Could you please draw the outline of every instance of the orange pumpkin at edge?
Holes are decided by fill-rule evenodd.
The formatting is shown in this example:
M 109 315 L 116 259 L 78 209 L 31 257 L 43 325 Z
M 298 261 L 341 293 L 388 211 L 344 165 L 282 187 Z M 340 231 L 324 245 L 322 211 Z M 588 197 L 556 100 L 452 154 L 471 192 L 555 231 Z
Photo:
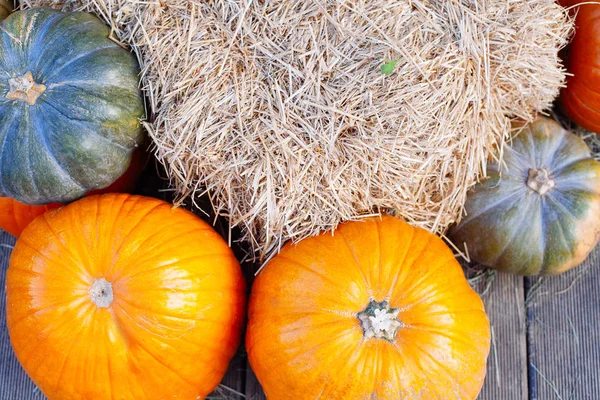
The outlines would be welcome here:
M 560 107 L 567 116 L 578 125 L 593 132 L 600 133 L 600 5 L 594 4 L 582 4 L 571 9 L 572 14 L 576 12 L 575 24 L 576 30 L 571 42 L 564 53 L 566 69 L 569 74 L 566 78 L 566 85 L 561 91 L 559 102 Z M 562 1 L 563 6 L 574 6 L 580 2 L 574 1 Z
M 490 345 L 490 327 L 481 299 L 470 287 L 452 252 L 439 237 L 392 217 L 387 216 L 342 224 L 333 234 L 327 233 L 285 246 L 263 269 L 253 284 L 249 307 L 246 346 L 250 363 L 269 400 L 322 398 L 327 399 L 474 399 L 482 388 Z
M 32 222 L 17 241 L 10 260 L 6 281 L 7 326 L 15 354 L 25 370 L 40 389 L 51 400 L 116 399 L 127 400 L 150 399 L 202 399 L 218 385 L 239 345 L 245 309 L 245 283 L 238 262 L 224 240 L 207 224 L 190 212 L 156 199 L 122 194 L 106 194 L 82 199 L 56 210 L 51 210 Z
M 15 237 L 19 237 L 27 225 L 40 215 L 51 209 L 55 209 L 64 205 L 56 202 L 44 205 L 30 205 L 22 203 L 10 197 L 4 197 L 0 196 L 0 229 L 4 230 Z M 92 191 L 87 196 L 108 193 L 124 193 L 133 191 L 137 181 L 141 174 L 148 160 L 148 154 L 140 148 L 133 152 L 130 166 L 125 173 L 112 184 L 106 188 Z
M 563 7 L 566 8 L 570 7 L 571 5 L 575 0 L 557 0 L 557 3 Z
M 44 214 L 48 210 L 57 208 L 61 206 L 61 204 L 55 203 L 44 205 L 36 205 L 38 206 L 24 204 L 10 197 L 4 197 L 0 196 L 0 228 L 13 236 L 18 238 L 28 224 L 40 215 Z

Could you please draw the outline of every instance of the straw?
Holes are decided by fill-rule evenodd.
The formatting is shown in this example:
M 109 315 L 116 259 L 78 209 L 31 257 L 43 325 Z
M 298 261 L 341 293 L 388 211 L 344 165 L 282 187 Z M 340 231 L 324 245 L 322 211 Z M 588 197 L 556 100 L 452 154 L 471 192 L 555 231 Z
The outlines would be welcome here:
M 441 1 L 411 0 L 274 0 L 270 1 L 118 0 L 81 0 L 75 1 L 25 0 L 26 7 L 41 4 L 93 11 L 112 25 L 116 36 L 136 52 L 143 68 L 143 84 L 152 113 L 148 128 L 155 145 L 155 155 L 163 163 L 179 195 L 178 203 L 207 192 L 217 213 L 227 216 L 232 226 L 240 226 L 257 257 L 264 261 L 287 240 L 297 240 L 337 226 L 341 222 L 380 212 L 395 213 L 415 225 L 439 234 L 460 217 L 468 188 L 484 175 L 487 158 L 509 133 L 511 118 L 530 120 L 550 105 L 564 82 L 564 70 L 557 55 L 572 31 L 572 20 L 554 0 Z

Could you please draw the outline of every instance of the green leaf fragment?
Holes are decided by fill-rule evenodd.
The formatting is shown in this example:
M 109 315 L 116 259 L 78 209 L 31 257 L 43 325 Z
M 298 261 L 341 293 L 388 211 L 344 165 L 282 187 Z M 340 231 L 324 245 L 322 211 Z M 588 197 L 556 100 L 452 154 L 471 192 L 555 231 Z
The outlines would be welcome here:
M 381 70 L 382 74 L 387 75 L 391 75 L 394 71 L 396 64 L 400 62 L 399 58 L 398 60 L 389 60 L 384 63 L 381 68 Z

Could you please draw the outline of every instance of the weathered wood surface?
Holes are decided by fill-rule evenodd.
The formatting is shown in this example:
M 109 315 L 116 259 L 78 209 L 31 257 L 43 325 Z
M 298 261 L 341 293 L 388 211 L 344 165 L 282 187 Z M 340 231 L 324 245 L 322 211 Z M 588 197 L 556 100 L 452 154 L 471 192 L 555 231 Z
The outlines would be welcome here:
M 600 400 L 600 245 L 583 264 L 577 268 L 557 277 L 527 279 L 528 292 L 526 297 L 528 326 L 529 382 L 529 399 L 534 400 Z
M 248 366 L 246 377 L 246 395 L 248 400 L 265 400 L 266 398 L 263 391 L 261 386 L 249 365 Z
M 5 284 L 6 271 L 8 266 L 9 259 L 15 240 L 12 236 L 0 230 L 0 400 L 41 400 L 45 398 L 27 376 L 14 355 L 9 339 L 8 332 L 6 327 Z
M 487 374 L 482 391 L 479 397 L 480 400 L 528 400 L 527 375 L 527 358 L 526 325 L 523 278 L 502 273 L 492 274 L 493 278 L 484 279 L 479 282 L 472 282 L 472 286 L 480 293 L 485 304 L 491 326 L 492 340 L 490 354 L 488 359 Z
M 246 363 L 246 356 L 238 355 L 231 362 L 226 375 L 217 389 L 213 394 L 209 396 L 210 399 L 229 400 L 241 400 L 245 398 L 245 385 Z

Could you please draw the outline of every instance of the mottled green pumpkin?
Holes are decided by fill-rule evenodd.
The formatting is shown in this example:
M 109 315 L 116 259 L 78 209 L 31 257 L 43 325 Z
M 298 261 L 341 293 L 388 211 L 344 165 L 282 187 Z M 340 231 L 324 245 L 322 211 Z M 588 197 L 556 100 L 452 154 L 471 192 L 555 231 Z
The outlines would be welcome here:
M 43 8 L 14 12 L 1 23 L 0 40 L 0 196 L 9 196 L 28 204 L 64 203 L 83 196 L 89 191 L 108 186 L 124 173 L 129 165 L 133 149 L 141 142 L 143 134 L 140 121 L 144 113 L 143 101 L 139 88 L 139 67 L 134 56 L 109 38 L 110 29 L 93 15 L 85 13 L 65 13 Z
M 9 2 L 6 0 L 0 0 L 0 21 L 4 19 L 11 13 L 13 9 L 13 5 Z
M 600 163 L 591 158 L 589 149 L 582 139 L 564 129 L 552 119 L 540 118 L 526 127 L 504 148 L 504 166 L 500 171 L 497 164 L 489 164 L 489 178 L 477 184 L 469 193 L 466 205 L 466 215 L 459 225 L 451 229 L 449 236 L 460 249 L 465 245 L 471 258 L 479 263 L 504 271 L 525 275 L 554 275 L 581 264 L 600 239 Z

